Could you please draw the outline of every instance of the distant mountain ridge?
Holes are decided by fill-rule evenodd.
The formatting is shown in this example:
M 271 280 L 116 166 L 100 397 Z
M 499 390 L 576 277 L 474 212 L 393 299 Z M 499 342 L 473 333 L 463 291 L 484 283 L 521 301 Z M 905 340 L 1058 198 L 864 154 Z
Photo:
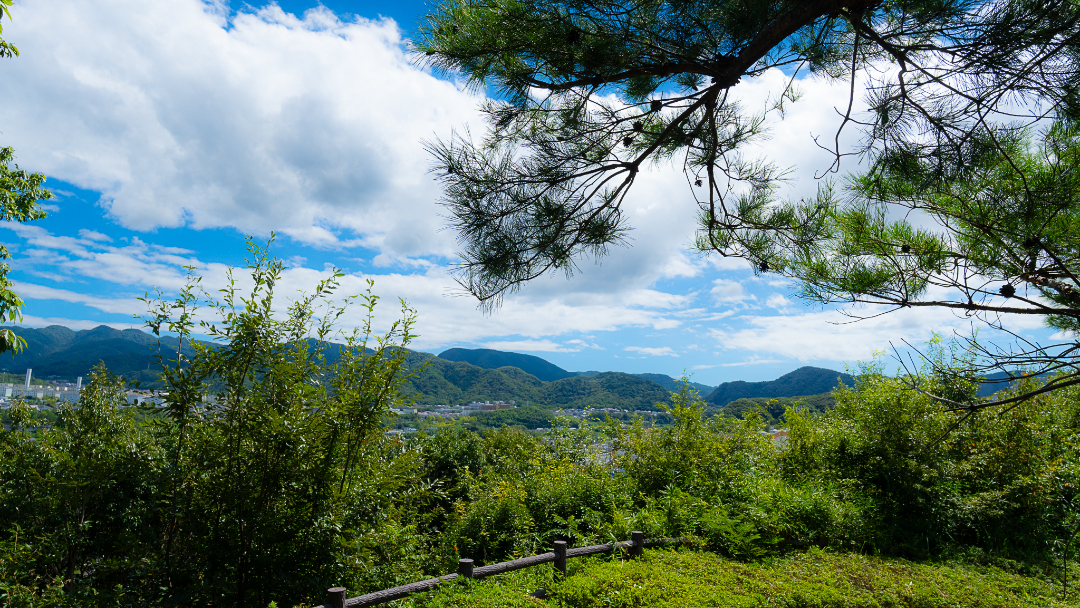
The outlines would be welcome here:
M 466 362 L 487 369 L 496 369 L 504 367 L 515 367 L 532 375 L 542 381 L 550 382 L 572 377 L 576 375 L 553 364 L 539 357 L 525 354 L 487 349 L 473 349 L 453 348 L 439 354 L 438 358 L 460 362 Z
M 422 404 L 458 404 L 473 401 L 504 400 L 550 408 L 616 407 L 632 410 L 655 410 L 657 403 L 667 401 L 676 381 L 664 374 L 608 372 L 570 372 L 536 356 L 486 349 L 451 349 L 438 356 L 416 351 L 407 351 L 408 367 L 417 374 L 406 383 L 402 393 L 415 397 Z M 0 370 L 20 374 L 33 367 L 35 378 L 73 380 L 78 376 L 88 376 L 91 369 L 101 361 L 113 373 L 153 386 L 160 381 L 154 361 L 159 344 L 169 351 L 177 348 L 178 340 L 172 337 L 159 338 L 138 329 L 119 330 L 106 326 L 77 331 L 61 326 L 50 326 L 42 329 L 12 327 L 27 343 L 27 348 L 14 358 L 0 362 Z M 707 396 L 706 401 L 721 406 L 742 397 L 788 397 L 818 394 L 833 390 L 839 377 L 851 384 L 851 376 L 822 368 L 803 367 L 770 382 L 728 382 L 714 389 L 694 382 L 692 386 Z M 329 344 L 326 353 L 331 361 L 335 359 L 340 345 Z
M 605 373 L 597 371 L 571 372 L 555 365 L 540 357 L 511 352 L 488 349 L 475 349 L 453 348 L 438 355 L 439 358 L 455 361 L 463 361 L 487 369 L 497 369 L 508 366 L 515 367 L 533 375 L 543 381 L 555 381 L 577 376 L 592 377 Z M 667 375 L 654 373 L 633 373 L 634 376 L 655 382 L 669 392 L 677 389 L 677 380 Z M 712 391 L 714 387 L 691 381 L 690 386 L 703 395 Z
M 792 397 L 815 395 L 832 391 L 841 382 L 849 386 L 854 386 L 854 377 L 848 374 L 817 367 L 805 366 L 782 376 L 774 381 L 754 382 L 737 381 L 722 383 L 705 398 L 706 402 L 722 407 L 738 399 L 763 397 L 767 398 Z
M 99 362 L 103 362 L 110 371 L 133 380 L 147 381 L 158 378 L 154 363 L 159 339 L 149 333 L 136 329 L 120 330 L 104 325 L 88 330 L 76 331 L 63 326 L 55 325 L 42 328 L 6 326 L 27 342 L 27 347 L 13 357 L 0 357 L 0 370 L 20 374 L 32 367 L 34 377 L 73 380 L 80 375 L 86 377 Z M 180 342 L 177 338 L 164 337 L 159 342 L 165 349 L 174 350 Z
M 489 368 L 419 352 L 411 351 L 408 356 L 409 368 L 418 374 L 407 383 L 404 393 L 417 396 L 418 402 L 429 404 L 451 404 L 490 400 L 514 401 L 519 405 L 531 404 L 551 408 L 614 407 L 632 410 L 655 410 L 658 402 L 667 401 L 669 392 L 654 382 L 619 372 L 609 372 L 587 377 L 572 375 L 552 381 L 545 381 L 515 366 Z M 502 361 L 499 357 L 490 354 L 482 359 L 477 359 L 490 365 Z M 532 359 L 540 358 L 524 355 Z

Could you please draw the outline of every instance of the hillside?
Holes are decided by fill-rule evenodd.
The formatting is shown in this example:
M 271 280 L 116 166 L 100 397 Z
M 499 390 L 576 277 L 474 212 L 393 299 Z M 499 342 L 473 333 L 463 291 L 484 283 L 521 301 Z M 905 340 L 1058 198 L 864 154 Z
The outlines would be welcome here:
M 547 382 L 516 367 L 505 366 L 494 369 L 486 369 L 464 361 L 455 361 L 411 350 L 408 356 L 410 370 L 417 370 L 417 376 L 408 382 L 404 393 L 413 396 L 419 403 L 434 404 L 454 404 L 492 400 L 515 401 L 519 405 L 531 404 L 550 408 L 613 407 L 635 410 L 654 410 L 656 403 L 667 399 L 669 392 L 656 383 L 630 374 L 609 372 L 587 377 L 574 376 Z
M 675 380 L 664 374 L 607 372 L 571 373 L 536 356 L 485 349 L 451 349 L 438 356 L 415 351 L 408 351 L 409 366 L 418 374 L 407 383 L 403 392 L 423 404 L 460 404 L 475 401 L 503 400 L 549 408 L 617 407 L 632 410 L 654 410 L 656 403 L 668 400 L 668 391 L 675 388 Z M 33 368 L 35 378 L 73 381 L 78 376 L 86 377 L 100 361 L 112 372 L 153 388 L 159 376 L 154 361 L 159 341 L 151 334 L 135 329 L 119 330 L 104 326 L 78 332 L 59 325 L 39 329 L 12 328 L 27 341 L 27 349 L 0 364 L 0 371 L 20 375 L 28 368 Z M 728 382 L 709 392 L 707 402 L 721 406 L 743 397 L 789 397 L 825 393 L 835 387 L 837 376 L 850 383 L 850 376 L 829 370 L 805 367 L 770 382 Z M 169 352 L 177 347 L 177 339 L 166 336 L 159 343 Z M 327 349 L 328 360 L 335 359 L 338 345 L 334 344 Z M 693 387 L 704 394 L 711 388 L 694 382 Z
M 505 367 L 515 367 L 534 376 L 541 381 L 550 382 L 573 377 L 594 377 L 604 373 L 598 371 L 570 372 L 549 362 L 541 357 L 511 352 L 488 349 L 474 349 L 452 348 L 438 355 L 439 358 L 459 362 L 466 362 L 485 369 L 499 369 Z M 654 382 L 669 392 L 677 389 L 677 380 L 668 375 L 655 373 L 636 373 L 631 375 Z M 690 386 L 703 395 L 710 393 L 714 387 L 691 381 Z
M 454 348 L 443 352 L 437 357 L 451 361 L 464 362 L 486 369 L 496 369 L 506 367 L 514 367 L 524 371 L 542 381 L 549 382 L 571 377 L 575 375 L 539 357 L 525 354 L 487 349 L 472 349 Z
M 742 419 L 751 412 L 758 412 L 770 426 L 781 426 L 785 421 L 785 412 L 788 407 L 793 405 L 798 401 L 803 409 L 810 412 L 822 412 L 834 406 L 835 402 L 831 392 L 799 397 L 777 397 L 773 398 L 761 397 L 743 397 L 730 402 L 716 411 L 720 413 Z
M 74 381 L 77 376 L 88 377 L 91 369 L 100 362 L 104 362 L 108 369 L 131 380 L 152 381 L 157 379 L 154 362 L 158 341 L 152 334 L 136 329 L 119 330 L 103 325 L 90 330 L 75 331 L 63 326 L 55 325 L 38 329 L 7 326 L 27 342 L 27 347 L 17 355 L 0 358 L 0 371 L 21 375 L 28 368 L 32 368 L 34 377 Z M 166 337 L 161 339 L 161 345 L 168 350 L 174 350 L 179 342 L 176 338 Z
M 706 402 L 723 407 L 729 403 L 741 398 L 765 397 L 770 398 L 815 395 L 832 391 L 837 385 L 839 379 L 849 386 L 854 384 L 854 378 L 848 374 L 821 368 L 805 366 L 771 381 L 755 382 L 735 381 L 721 384 L 705 398 Z

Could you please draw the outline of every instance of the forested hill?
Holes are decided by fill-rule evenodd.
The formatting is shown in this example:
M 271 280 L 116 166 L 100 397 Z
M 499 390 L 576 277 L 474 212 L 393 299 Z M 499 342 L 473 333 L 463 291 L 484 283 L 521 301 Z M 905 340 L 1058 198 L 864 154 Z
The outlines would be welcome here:
M 555 381 L 577 376 L 592 377 L 605 373 L 600 371 L 570 372 L 539 357 L 511 352 L 488 349 L 472 349 L 452 348 L 440 354 L 439 358 L 455 361 L 464 361 L 485 369 L 496 369 L 509 366 L 515 367 L 533 375 L 543 381 Z M 667 391 L 676 391 L 677 380 L 665 374 L 651 373 L 635 373 L 634 376 L 657 383 Z M 691 387 L 703 395 L 710 393 L 714 387 L 694 382 L 690 382 Z
M 659 402 L 668 400 L 668 390 L 674 389 L 674 380 L 663 374 L 630 374 L 618 372 L 578 373 L 568 372 L 538 357 L 502 351 L 454 349 L 439 356 L 413 351 L 408 353 L 411 368 L 419 371 L 404 390 L 422 404 L 459 404 L 473 401 L 502 400 L 550 408 L 611 407 L 651 410 Z M 28 342 L 22 354 L 0 360 L 0 370 L 22 375 L 27 368 L 34 368 L 34 377 L 42 379 L 74 380 L 78 376 L 84 376 L 101 360 L 111 372 L 153 388 L 159 375 L 154 361 L 158 342 L 154 335 L 135 329 L 119 330 L 104 326 L 78 332 L 58 325 L 40 329 L 12 328 Z M 727 382 L 709 394 L 707 401 L 722 406 L 740 397 L 788 397 L 824 393 L 834 388 L 838 376 L 851 383 L 851 376 L 828 370 L 805 367 L 770 382 Z M 177 339 L 166 336 L 160 343 L 168 350 L 176 349 Z M 335 357 L 338 345 L 331 345 L 327 353 L 330 360 Z M 525 365 L 527 370 L 515 365 L 492 366 L 501 362 L 512 362 Z M 483 365 L 451 359 L 467 357 Z M 566 374 L 550 382 L 543 379 Z M 710 387 L 694 385 L 703 392 Z
M 108 369 L 131 380 L 153 382 L 159 375 L 154 361 L 158 340 L 152 334 L 136 329 L 119 330 L 103 325 L 93 329 L 76 331 L 63 326 L 55 325 L 38 329 L 7 326 L 27 342 L 26 348 L 17 355 L 0 357 L 0 370 L 21 375 L 31 367 L 35 378 L 51 378 L 74 381 L 77 376 L 87 376 L 94 366 L 103 361 Z M 178 339 L 166 336 L 161 341 L 162 346 L 171 351 L 177 347 Z
M 721 384 L 705 398 L 707 402 L 722 407 L 731 402 L 741 398 L 766 397 L 770 398 L 815 395 L 832 391 L 841 381 L 850 386 L 854 384 L 854 378 L 849 374 L 821 368 L 806 366 L 784 375 L 773 381 L 756 382 L 734 381 Z
M 494 369 L 486 369 L 466 362 L 449 360 L 426 353 L 409 351 L 408 356 L 413 369 L 419 369 L 418 376 L 409 382 L 405 390 L 423 404 L 458 404 L 473 401 L 500 400 L 551 407 L 617 407 L 625 409 L 655 409 L 655 403 L 668 399 L 668 392 L 658 384 L 629 374 L 613 372 L 587 377 L 570 376 L 553 382 L 545 382 L 517 367 L 505 366 Z M 153 388 L 157 383 L 158 373 L 155 361 L 158 340 L 149 333 L 135 329 L 119 330 L 106 326 L 77 331 L 61 326 L 51 326 L 41 329 L 12 327 L 27 343 L 27 348 L 13 358 L 0 358 L 0 370 L 22 375 L 28 367 L 34 369 L 34 377 L 42 379 L 74 380 L 78 376 L 88 376 L 91 369 L 102 360 L 111 372 Z M 167 336 L 160 341 L 167 350 L 175 349 L 178 341 Z M 338 345 L 331 345 L 326 354 L 331 361 L 335 358 Z M 556 366 L 536 357 L 518 355 L 525 360 L 534 359 L 558 370 Z
M 418 352 L 409 352 L 410 369 L 419 370 L 416 377 L 410 381 L 406 391 L 416 393 L 417 402 L 431 404 L 443 403 L 452 404 L 489 400 L 515 401 L 519 405 L 533 404 L 551 408 L 616 407 L 633 410 L 654 410 L 656 403 L 667 400 L 669 392 L 656 383 L 630 374 L 611 372 L 586 377 L 574 376 L 546 382 L 516 367 L 506 366 L 493 369 L 487 369 L 462 361 L 454 361 Z
M 539 357 L 519 353 L 485 349 L 474 349 L 452 348 L 438 355 L 440 359 L 459 362 L 466 362 L 485 369 L 496 369 L 504 367 L 514 367 L 534 376 L 541 381 L 550 382 L 572 377 L 576 374 L 563 369 Z

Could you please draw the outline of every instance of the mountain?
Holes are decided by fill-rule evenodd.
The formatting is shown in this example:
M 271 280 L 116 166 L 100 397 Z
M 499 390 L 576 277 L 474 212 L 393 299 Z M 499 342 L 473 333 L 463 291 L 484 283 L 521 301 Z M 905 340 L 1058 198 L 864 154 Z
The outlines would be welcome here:
M 630 374 L 609 372 L 587 377 L 573 376 L 547 382 L 517 367 L 506 366 L 493 369 L 484 368 L 465 361 L 456 361 L 410 350 L 407 357 L 408 367 L 417 375 L 408 381 L 403 393 L 414 396 L 418 403 L 431 404 L 453 404 L 491 400 L 515 401 L 519 405 L 529 404 L 552 408 L 615 407 L 632 410 L 655 410 L 655 403 L 667 400 L 668 392 L 656 383 Z
M 635 376 L 655 382 L 664 388 L 669 391 L 677 391 L 677 380 L 669 376 L 663 374 L 649 373 L 636 373 Z M 702 395 L 707 395 L 713 391 L 715 387 L 694 382 L 689 382 L 690 387 Z
M 63 326 L 55 325 L 39 329 L 7 326 L 28 343 L 20 354 L 0 358 L 0 371 L 22 374 L 28 368 L 33 368 L 33 377 L 60 379 L 74 381 L 77 376 L 87 377 L 94 366 L 101 362 L 112 372 L 133 380 L 147 381 L 157 378 L 154 361 L 159 341 L 152 334 L 136 329 L 118 330 L 104 325 L 88 330 L 75 331 Z M 160 340 L 161 346 L 168 350 L 175 350 L 179 342 L 175 337 L 165 337 Z
M 654 410 L 656 403 L 666 401 L 676 381 L 663 374 L 629 374 L 618 372 L 589 372 L 576 375 L 535 356 L 484 349 L 451 349 L 438 356 L 414 351 L 407 351 L 408 367 L 417 374 L 407 382 L 402 391 L 423 404 L 459 404 L 474 401 L 504 400 L 550 408 L 617 407 L 630 410 Z M 154 360 L 159 344 L 168 352 L 177 348 L 178 339 L 171 337 L 158 338 L 138 329 L 119 330 L 104 326 L 78 332 L 58 325 L 39 329 L 13 327 L 16 333 L 27 341 L 27 349 L 10 359 L 0 361 L 0 370 L 21 375 L 28 368 L 33 368 L 35 378 L 73 380 L 78 376 L 86 377 L 100 361 L 113 373 L 153 386 L 159 378 Z M 839 376 L 850 384 L 851 376 L 828 370 L 804 367 L 771 382 L 732 382 L 723 384 L 710 392 L 707 401 L 721 406 L 741 397 L 789 397 L 830 392 Z M 327 350 L 328 360 L 335 360 L 339 345 L 331 344 Z M 710 387 L 694 384 L 699 391 L 706 392 Z
M 764 397 L 769 398 L 814 395 L 828 392 L 836 388 L 839 380 L 850 386 L 854 384 L 854 379 L 851 375 L 827 369 L 805 366 L 772 381 L 756 382 L 737 381 L 722 383 L 706 397 L 706 401 L 722 407 L 733 401 L 742 398 Z
M 472 349 L 452 348 L 438 355 L 439 358 L 458 362 L 466 362 L 485 369 L 497 369 L 505 367 L 514 367 L 534 376 L 541 381 L 550 382 L 575 376 L 575 374 L 567 371 L 539 357 L 524 354 L 487 349 Z
M 466 362 L 485 369 L 497 369 L 509 366 L 517 368 L 531 374 L 541 381 L 551 382 L 574 377 L 594 377 L 604 373 L 599 371 L 569 372 L 539 357 L 517 353 L 487 349 L 472 349 L 452 348 L 438 355 L 439 358 L 453 361 Z M 632 375 L 654 382 L 669 392 L 677 389 L 677 380 L 664 374 L 648 373 L 637 373 Z M 712 391 L 714 387 L 692 382 L 690 386 L 703 395 Z

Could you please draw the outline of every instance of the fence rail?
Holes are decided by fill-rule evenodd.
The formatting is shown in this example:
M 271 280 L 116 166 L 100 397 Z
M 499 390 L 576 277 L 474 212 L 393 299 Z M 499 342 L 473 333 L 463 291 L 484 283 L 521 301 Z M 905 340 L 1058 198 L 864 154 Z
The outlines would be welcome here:
M 346 598 L 346 588 L 334 587 L 327 590 L 327 603 L 313 608 L 357 608 L 376 605 L 403 598 L 411 594 L 430 591 L 445 583 L 455 581 L 460 577 L 476 579 L 553 562 L 556 568 L 565 576 L 567 559 L 611 552 L 620 549 L 629 549 L 632 559 L 641 556 L 644 548 L 682 542 L 682 538 L 645 539 L 642 532 L 634 531 L 631 540 L 569 549 L 565 541 L 554 541 L 554 551 L 485 566 L 475 567 L 472 559 L 459 559 L 458 572 L 350 598 Z

